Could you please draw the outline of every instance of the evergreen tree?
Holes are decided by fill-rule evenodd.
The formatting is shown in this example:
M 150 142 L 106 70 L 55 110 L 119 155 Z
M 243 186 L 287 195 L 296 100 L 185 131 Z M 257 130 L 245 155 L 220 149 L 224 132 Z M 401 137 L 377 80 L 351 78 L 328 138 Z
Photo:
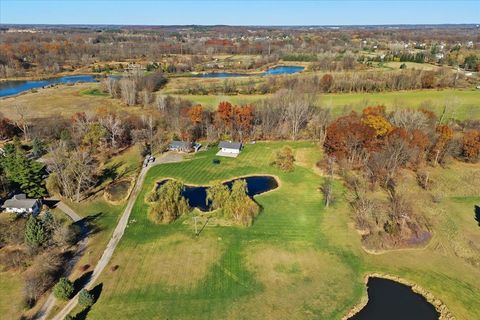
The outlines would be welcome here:
M 63 300 L 67 300 L 70 298 L 74 291 L 74 286 L 72 282 L 63 276 L 54 287 L 53 292 L 56 298 Z
M 0 166 L 4 169 L 7 180 L 18 186 L 21 191 L 25 193 L 30 197 L 41 197 L 46 195 L 46 191 L 43 179 L 43 165 L 40 163 L 28 158 L 19 145 L 7 144 L 4 149 L 5 153 L 4 156 L 0 158 Z
M 79 298 L 78 301 L 81 306 L 85 307 L 89 307 L 93 305 L 94 301 L 94 297 L 92 293 L 85 289 L 82 289 L 79 294 Z
M 35 158 L 38 158 L 45 154 L 45 147 L 43 143 L 39 138 L 35 137 L 32 142 L 32 153 Z
M 25 228 L 25 241 L 27 245 L 33 248 L 37 248 L 41 246 L 46 242 L 48 238 L 47 233 L 44 226 L 43 221 L 32 215 L 27 221 Z

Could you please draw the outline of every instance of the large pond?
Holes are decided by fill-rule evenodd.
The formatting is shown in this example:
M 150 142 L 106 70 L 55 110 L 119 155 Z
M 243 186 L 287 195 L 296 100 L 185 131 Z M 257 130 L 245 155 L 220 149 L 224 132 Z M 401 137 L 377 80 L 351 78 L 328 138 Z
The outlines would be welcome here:
M 193 77 L 210 78 L 220 78 L 235 77 L 258 76 L 258 75 L 262 76 L 275 75 L 288 74 L 292 74 L 300 72 L 304 70 L 304 67 L 298 66 L 279 66 L 268 69 L 267 71 L 258 74 L 246 74 L 238 73 L 216 72 L 202 73 L 194 74 Z
M 271 176 L 249 176 L 228 181 L 223 184 L 227 185 L 230 189 L 234 181 L 241 179 L 245 180 L 247 184 L 248 194 L 251 197 L 277 188 L 278 186 L 276 179 Z M 186 199 L 191 207 L 197 208 L 203 211 L 207 211 L 210 210 L 211 203 L 207 201 L 207 192 L 208 186 L 197 186 L 185 185 L 185 190 L 181 193 Z M 163 184 L 169 180 L 163 180 L 157 184 L 159 188 Z
M 81 82 L 97 82 L 98 78 L 93 75 L 76 75 L 72 76 L 65 76 L 43 80 L 15 81 L 4 81 L 0 82 L 0 97 L 13 96 L 32 89 L 36 89 L 58 84 L 67 84 Z M 304 70 L 304 67 L 298 66 L 277 66 L 259 74 L 252 74 L 230 73 L 223 72 L 217 73 L 213 72 L 209 73 L 201 73 L 193 75 L 194 77 L 211 78 L 216 78 L 239 77 L 259 75 L 262 76 L 299 73 Z
M 28 90 L 41 88 L 52 85 L 59 84 L 65 84 L 81 82 L 96 82 L 98 81 L 96 77 L 92 75 L 77 75 L 73 76 L 66 76 L 54 78 L 43 80 L 19 81 L 4 81 L 0 82 L 0 97 L 10 96 L 18 94 Z
M 438 320 L 440 315 L 436 310 L 433 305 L 428 302 L 423 296 L 414 292 L 411 287 L 388 279 L 374 277 L 370 277 L 367 284 L 368 288 L 368 303 L 361 311 L 348 320 L 383 320 L 385 319 L 394 320 L 416 319 L 421 320 Z

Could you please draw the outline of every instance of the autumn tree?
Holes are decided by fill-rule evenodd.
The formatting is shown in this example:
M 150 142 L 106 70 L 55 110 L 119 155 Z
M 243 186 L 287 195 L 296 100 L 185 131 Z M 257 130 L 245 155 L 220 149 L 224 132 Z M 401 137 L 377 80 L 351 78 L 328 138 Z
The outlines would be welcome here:
M 254 113 L 254 109 L 252 105 L 247 104 L 243 106 L 234 106 L 234 121 L 235 129 L 238 134 L 240 141 L 243 141 L 244 137 L 250 133 L 253 127 Z
M 198 104 L 198 105 L 193 106 L 188 109 L 188 114 L 191 122 L 195 125 L 197 125 L 201 123 L 203 119 L 203 109 L 202 105 Z
M 380 150 L 373 152 L 369 158 L 367 165 L 372 181 L 380 180 L 381 184 L 386 187 L 388 183 L 394 180 L 399 169 L 407 164 L 411 156 L 411 150 L 407 138 L 407 133 L 402 130 L 396 130 L 386 138 L 385 145 Z
M 323 92 L 329 92 L 333 84 L 333 76 L 330 74 L 324 74 L 321 79 L 319 85 L 320 83 L 320 88 L 321 88 Z
M 393 126 L 386 118 L 385 111 L 385 107 L 381 105 L 377 106 L 371 106 L 364 109 L 362 113 L 362 121 L 368 126 L 375 130 L 377 138 L 382 138 L 386 136 L 390 132 L 393 130 Z
M 7 118 L 2 118 L 0 114 L 0 140 L 6 139 L 10 139 L 17 135 L 19 133 L 19 129 L 18 128 L 12 121 Z
M 434 86 L 435 80 L 435 76 L 433 71 L 426 71 L 422 74 L 421 79 L 421 84 L 422 88 L 433 88 Z
M 465 133 L 463 137 L 463 155 L 467 161 L 471 162 L 475 162 L 479 159 L 480 151 L 480 130 L 473 130 L 473 129 L 466 132 Z
M 327 133 L 324 145 L 325 150 L 327 154 L 338 159 L 336 160 L 347 159 L 351 164 L 362 159 L 367 151 L 375 146 L 375 130 L 364 124 L 360 117 L 355 113 L 338 118 L 327 127 Z
M 446 125 L 441 125 L 436 127 L 436 138 L 434 143 L 430 151 L 429 158 L 433 163 L 435 165 L 442 161 L 447 153 L 449 144 L 453 138 L 453 129 Z
M 231 134 L 233 117 L 233 108 L 232 104 L 226 101 L 224 101 L 219 103 L 216 114 L 215 120 L 215 124 L 218 129 L 223 133 L 227 133 Z

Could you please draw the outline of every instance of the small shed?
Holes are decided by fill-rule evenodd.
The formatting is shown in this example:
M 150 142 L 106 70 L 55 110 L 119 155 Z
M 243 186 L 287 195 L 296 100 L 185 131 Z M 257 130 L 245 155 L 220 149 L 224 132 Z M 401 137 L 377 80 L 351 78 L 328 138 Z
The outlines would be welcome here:
M 220 149 L 216 156 L 235 157 L 237 157 L 241 151 L 243 145 L 239 142 L 225 141 L 221 141 L 218 146 Z
M 2 207 L 5 211 L 10 213 L 25 214 L 31 214 L 35 215 L 39 213 L 41 208 L 41 201 L 38 199 L 28 199 L 25 194 L 19 194 L 12 197 L 12 198 L 5 201 Z

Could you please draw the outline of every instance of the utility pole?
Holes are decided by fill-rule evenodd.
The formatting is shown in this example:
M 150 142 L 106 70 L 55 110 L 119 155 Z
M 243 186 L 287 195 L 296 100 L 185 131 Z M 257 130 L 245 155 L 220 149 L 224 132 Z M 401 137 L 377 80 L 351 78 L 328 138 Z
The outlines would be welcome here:
M 197 221 L 198 217 L 196 216 L 193 217 L 195 229 L 195 235 L 198 236 Z

